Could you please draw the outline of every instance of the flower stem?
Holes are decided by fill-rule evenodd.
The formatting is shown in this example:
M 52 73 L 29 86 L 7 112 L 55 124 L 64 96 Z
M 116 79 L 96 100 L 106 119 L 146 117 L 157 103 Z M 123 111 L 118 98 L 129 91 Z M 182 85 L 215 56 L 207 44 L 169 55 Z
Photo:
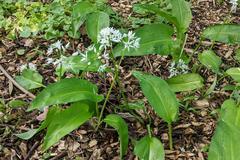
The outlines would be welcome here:
M 171 123 L 168 123 L 168 130 L 169 142 L 169 146 L 170 150 L 173 150 L 173 146 L 172 135 L 172 127 Z

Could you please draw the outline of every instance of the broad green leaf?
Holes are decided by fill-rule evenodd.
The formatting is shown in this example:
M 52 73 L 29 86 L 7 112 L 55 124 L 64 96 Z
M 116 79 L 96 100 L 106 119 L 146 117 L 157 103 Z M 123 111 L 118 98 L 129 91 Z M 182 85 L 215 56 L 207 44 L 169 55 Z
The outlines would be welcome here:
M 194 90 L 195 89 L 200 88 L 205 85 L 203 83 L 203 79 L 199 74 L 191 73 L 187 73 L 189 74 L 184 74 L 173 77 L 167 80 L 166 80 L 171 89 L 175 92 L 188 91 Z
M 15 78 L 18 83 L 23 87 L 28 90 L 39 88 L 45 86 L 42 83 L 43 77 L 36 71 L 35 71 L 28 69 L 24 69 L 21 75 L 20 76 L 16 76 L 16 78 Z
M 105 122 L 109 125 L 116 129 L 119 135 L 120 143 L 120 154 L 121 160 L 126 153 L 128 148 L 128 127 L 126 123 L 120 116 L 112 114 L 108 115 L 104 120 L 104 122 Z
M 89 107 L 87 104 L 83 103 L 79 102 L 81 103 L 75 103 L 68 108 L 62 111 L 61 111 L 55 115 L 54 116 L 51 121 L 47 128 L 47 133 L 45 137 L 44 136 L 43 150 L 45 151 L 50 147 L 56 143 L 63 137 L 77 128 L 88 120 L 92 117 L 92 113 L 89 112 Z
M 177 17 L 175 17 L 169 13 L 163 10 L 162 10 L 155 5 L 152 5 L 145 4 L 141 5 L 138 5 L 138 7 L 139 7 L 146 10 L 150 12 L 152 12 L 160 16 L 165 18 L 167 20 L 173 24 L 178 28 L 179 26 L 178 22 L 176 18 Z
M 236 82 L 240 83 L 240 68 L 231 68 L 227 70 L 226 73 L 232 77 Z
M 213 41 L 216 41 L 231 44 L 240 44 L 240 25 L 224 24 L 218 25 L 216 25 L 208 27 L 205 31 L 204 29 L 202 36 L 205 38 L 207 38 Z
M 217 125 L 217 128 L 212 139 L 210 147 L 208 156 L 208 160 L 237 160 L 239 159 L 240 141 L 239 137 L 240 133 L 240 109 L 235 103 L 233 100 L 228 100 L 224 102 L 224 103 L 221 110 L 221 115 L 220 120 Z
M 134 148 L 134 154 L 138 156 L 141 160 L 164 160 L 165 152 L 164 154 L 164 149 L 162 144 L 157 138 L 153 137 L 146 136 L 141 139 L 141 140 L 137 142 Z
M 98 36 L 100 32 L 103 28 L 109 27 L 110 23 L 109 15 L 104 12 L 95 12 L 93 13 L 92 13 L 87 16 L 86 23 L 86 27 L 88 36 L 89 36 L 94 43 L 97 43 L 98 37 Z
M 124 46 L 122 45 L 117 45 L 114 49 L 114 57 L 121 56 L 124 52 L 124 56 L 139 56 L 151 54 L 170 54 L 172 49 L 173 49 L 174 42 L 172 38 L 174 31 L 172 27 L 168 25 L 162 24 L 149 24 L 151 25 L 146 25 L 140 29 L 136 30 L 136 36 L 140 38 L 141 38 L 140 43 L 140 48 L 136 49 L 130 49 L 130 51 L 124 50 Z
M 16 108 L 26 106 L 27 104 L 25 101 L 21 100 L 10 100 L 12 101 L 8 102 L 8 106 L 10 106 L 12 108 Z
M 96 93 L 98 92 L 96 85 L 93 84 L 85 80 L 78 79 L 74 78 L 69 78 L 71 79 L 64 79 L 56 83 L 52 84 L 51 84 L 38 94 L 34 100 L 33 99 L 32 105 L 29 109 L 29 110 L 38 109 L 42 109 L 47 106 L 66 103 L 75 102 L 83 100 L 87 100 L 95 102 L 99 102 L 104 98 Z
M 139 80 L 141 87 L 142 90 L 144 94 L 148 100 L 150 104 L 159 116 L 163 119 L 168 123 L 170 123 L 174 122 L 177 118 L 179 110 L 179 104 L 177 100 L 176 96 L 169 86 L 165 81 L 158 77 L 150 75 L 144 74 L 140 72 L 135 71 L 133 74 Z
M 189 2 L 187 2 L 184 0 L 171 0 L 172 8 L 172 14 L 177 20 L 180 27 L 178 28 L 180 28 L 180 32 L 182 33 L 186 32 L 190 24 L 192 19 L 192 15 L 190 6 Z
M 200 54 L 199 54 L 198 58 L 201 63 L 209 69 L 211 69 L 213 72 L 218 73 L 219 73 L 219 69 L 221 64 L 222 64 L 222 61 L 220 57 L 216 55 L 213 51 L 209 50 L 205 50 L 207 51 L 204 51 Z
M 85 22 L 87 14 L 88 14 L 95 11 L 96 10 L 96 6 L 88 2 L 78 2 L 77 4 L 73 6 L 72 17 L 71 27 L 69 33 L 68 33 L 71 37 L 75 38 L 79 38 L 80 34 L 80 33 L 79 29 L 81 25 Z

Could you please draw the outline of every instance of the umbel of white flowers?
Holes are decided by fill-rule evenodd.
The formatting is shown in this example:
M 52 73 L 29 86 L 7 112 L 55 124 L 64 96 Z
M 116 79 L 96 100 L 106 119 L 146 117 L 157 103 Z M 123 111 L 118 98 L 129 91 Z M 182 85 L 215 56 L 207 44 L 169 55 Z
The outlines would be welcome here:
M 188 64 L 187 66 L 181 58 L 177 63 L 174 61 L 173 61 L 169 67 L 170 76 L 168 77 L 170 78 L 174 76 L 178 76 L 176 75 L 187 73 L 189 70 Z
M 238 0 L 230 0 L 231 5 L 232 3 L 231 12 L 236 12 L 238 4 Z
M 93 52 L 96 54 L 96 58 L 102 61 L 102 65 L 99 66 L 98 71 L 99 72 L 104 72 L 107 67 L 108 69 L 110 62 L 110 58 L 109 54 L 112 50 L 113 45 L 119 43 L 123 44 L 124 48 L 124 50 L 130 51 L 131 49 L 135 49 L 139 48 L 140 44 L 140 38 L 138 38 L 131 30 L 127 33 L 122 33 L 118 30 L 111 27 L 108 27 L 101 30 L 98 36 L 98 41 L 97 41 L 99 45 L 91 45 L 87 48 L 85 52 L 80 52 L 78 51 L 73 53 L 72 56 L 81 56 L 81 62 L 85 62 L 88 66 L 92 64 L 91 63 L 89 57 L 89 52 Z M 49 55 L 52 54 L 55 50 L 60 51 L 64 51 L 69 47 L 69 43 L 65 46 L 64 47 L 60 40 L 53 44 L 49 47 L 47 54 Z M 48 64 L 58 65 L 63 65 L 63 64 L 67 65 L 67 66 L 72 64 L 68 64 L 67 57 L 66 57 L 62 55 L 60 59 L 56 60 L 49 58 L 46 60 Z M 100 46 L 98 47 L 96 49 L 96 46 Z

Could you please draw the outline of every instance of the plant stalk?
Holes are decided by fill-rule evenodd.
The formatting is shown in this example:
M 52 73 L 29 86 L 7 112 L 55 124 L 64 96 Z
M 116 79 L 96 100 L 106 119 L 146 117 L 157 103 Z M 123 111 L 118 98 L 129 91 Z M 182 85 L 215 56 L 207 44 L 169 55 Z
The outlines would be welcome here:
M 171 123 L 168 123 L 168 130 L 169 142 L 169 146 L 170 150 L 173 150 L 173 146 L 172 133 L 172 127 Z

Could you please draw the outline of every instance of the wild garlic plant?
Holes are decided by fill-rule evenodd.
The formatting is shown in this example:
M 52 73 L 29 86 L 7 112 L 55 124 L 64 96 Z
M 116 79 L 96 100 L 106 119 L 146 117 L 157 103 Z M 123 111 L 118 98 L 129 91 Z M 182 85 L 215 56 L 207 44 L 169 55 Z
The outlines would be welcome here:
M 111 27 L 107 27 L 102 29 L 97 37 L 97 43 L 89 46 L 83 52 L 78 50 L 71 55 L 67 57 L 64 53 L 69 46 L 69 43 L 63 47 L 62 42 L 58 41 L 50 46 L 47 52 L 48 56 L 55 52 L 57 52 L 60 57 L 57 59 L 49 58 L 45 59 L 48 64 L 52 64 L 56 66 L 56 73 L 59 77 L 63 76 L 65 72 L 74 72 L 77 76 L 81 71 L 80 78 L 83 78 L 84 73 L 88 71 L 97 72 L 99 73 L 110 72 L 114 75 L 108 92 L 107 93 L 106 98 L 104 102 L 98 119 L 97 129 L 101 123 L 104 110 L 106 106 L 113 87 L 117 83 L 121 89 L 120 90 L 126 104 L 127 101 L 124 95 L 122 86 L 121 85 L 119 77 L 119 69 L 123 59 L 125 52 L 131 49 L 138 49 L 140 45 L 140 38 L 137 37 L 134 32 L 130 31 L 127 33 L 123 33 L 119 30 L 115 29 Z M 121 53 L 121 57 L 122 58 L 118 59 L 114 57 L 113 49 L 115 45 L 122 45 L 123 47 Z

